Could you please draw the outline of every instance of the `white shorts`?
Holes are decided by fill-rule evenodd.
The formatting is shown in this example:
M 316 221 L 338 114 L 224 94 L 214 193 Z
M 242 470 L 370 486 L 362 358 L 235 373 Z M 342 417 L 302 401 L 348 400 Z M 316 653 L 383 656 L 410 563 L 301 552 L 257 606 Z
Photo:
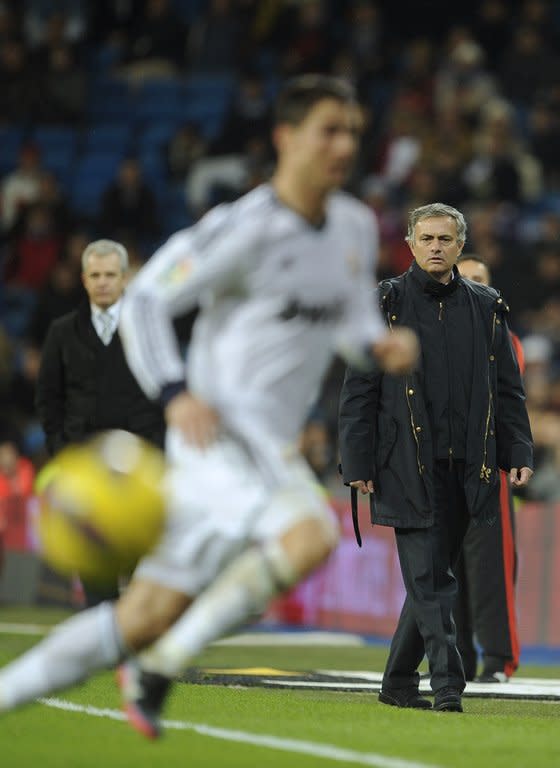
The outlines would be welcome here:
M 283 457 L 282 475 L 285 479 L 281 487 L 270 487 L 248 451 L 232 438 L 223 437 L 205 451 L 200 451 L 185 442 L 178 432 L 168 431 L 167 456 L 170 463 L 166 483 L 168 514 L 165 530 L 155 549 L 139 563 L 135 575 L 192 596 L 199 594 L 231 560 L 253 542 L 260 542 L 277 538 L 300 521 L 310 517 L 320 518 L 332 531 L 333 539 L 337 534 L 337 520 L 323 492 L 305 461 L 294 451 L 290 457 Z

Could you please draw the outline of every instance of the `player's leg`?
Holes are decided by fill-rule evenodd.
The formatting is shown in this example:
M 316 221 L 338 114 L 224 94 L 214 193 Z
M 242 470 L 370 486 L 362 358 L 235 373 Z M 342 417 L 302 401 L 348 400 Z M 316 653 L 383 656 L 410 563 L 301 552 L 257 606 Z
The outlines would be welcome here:
M 188 598 L 183 594 L 156 584 L 139 580 L 132 583 L 116 604 L 107 602 L 78 614 L 56 627 L 44 640 L 0 671 L 0 711 L 10 709 L 84 680 L 97 670 L 113 667 L 128 654 L 146 647 L 168 628 L 188 605 Z
M 149 716 L 153 715 L 152 705 L 159 695 L 151 696 L 150 689 L 161 688 L 161 675 L 170 680 L 180 675 L 190 663 L 208 644 L 261 614 L 274 596 L 290 588 L 324 561 L 336 544 L 338 531 L 333 514 L 315 488 L 311 478 L 303 467 L 293 474 L 297 481 L 292 490 L 278 493 L 258 516 L 251 515 L 245 519 L 244 527 L 258 543 L 245 545 L 243 551 L 235 553 L 229 543 L 228 565 L 216 568 L 216 575 L 184 614 L 165 635 L 139 657 L 144 674 L 134 674 L 139 693 L 136 702 L 128 702 L 127 706 L 142 707 L 141 699 L 150 701 Z M 218 528 L 214 534 L 214 544 L 228 545 Z M 149 737 L 157 734 L 157 725 L 148 732 L 133 721 L 132 725 Z M 213 519 L 219 526 L 221 518 L 209 514 L 204 519 L 206 523 Z M 228 498 L 235 507 L 234 495 L 228 493 Z

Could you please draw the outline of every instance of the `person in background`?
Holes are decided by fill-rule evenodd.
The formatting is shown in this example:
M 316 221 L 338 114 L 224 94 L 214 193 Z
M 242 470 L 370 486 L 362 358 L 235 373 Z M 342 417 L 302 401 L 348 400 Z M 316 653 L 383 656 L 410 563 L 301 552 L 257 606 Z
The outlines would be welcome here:
M 471 518 L 479 524 L 483 536 L 495 521 L 500 495 L 499 469 L 506 470 L 514 487 L 525 487 L 532 473 L 532 439 L 520 374 L 512 349 L 507 322 L 508 306 L 495 289 L 461 278 L 456 265 L 466 240 L 466 222 L 462 213 L 449 205 L 435 202 L 410 211 L 407 240 L 415 261 L 404 275 L 380 283 L 379 298 L 388 325 L 395 329 L 404 323 L 418 333 L 422 350 L 420 368 L 404 379 L 376 372 L 367 375 L 349 367 L 341 392 L 338 434 L 344 482 L 370 498 L 372 523 L 394 527 L 406 597 L 392 642 L 379 697 L 380 702 L 397 707 L 430 708 L 430 701 L 419 695 L 419 664 L 427 654 L 435 711 L 461 712 L 465 673 L 457 646 L 453 612 L 458 588 L 453 571 Z
M 520 650 L 515 600 L 515 587 L 517 567 L 513 494 L 507 473 L 500 469 L 499 508 L 493 526 L 470 525 L 465 536 L 463 547 L 454 571 L 458 584 L 458 593 L 454 613 L 457 635 L 457 645 L 463 661 L 466 680 L 476 680 L 480 682 L 506 682 L 518 667 Z M 461 276 L 480 284 L 487 285 L 491 283 L 490 270 L 484 261 L 475 255 L 465 254 L 458 261 L 458 269 Z M 511 341 L 521 373 L 524 369 L 523 349 L 519 338 L 510 330 Z M 478 653 L 474 638 L 481 647 L 482 673 L 476 678 Z
M 52 456 L 70 443 L 80 442 L 97 432 L 110 429 L 124 429 L 162 446 L 165 432 L 162 409 L 144 395 L 127 365 L 117 328 L 128 269 L 128 253 L 122 244 L 111 240 L 99 240 L 90 243 L 82 254 L 82 280 L 87 296 L 77 309 L 54 321 L 49 330 L 43 347 L 36 389 L 36 404 L 39 418 L 46 436 L 47 449 Z M 118 596 L 118 585 L 100 594 L 84 583 L 87 604 L 92 605 Z

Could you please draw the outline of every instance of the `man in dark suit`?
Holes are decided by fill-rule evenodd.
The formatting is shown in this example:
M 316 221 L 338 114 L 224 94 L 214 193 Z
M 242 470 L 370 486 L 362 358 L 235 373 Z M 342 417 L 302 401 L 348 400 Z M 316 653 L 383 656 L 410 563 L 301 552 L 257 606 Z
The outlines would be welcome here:
M 36 392 L 36 403 L 40 420 L 45 432 L 48 450 L 53 455 L 68 444 L 81 441 L 100 431 L 110 429 L 125 429 L 163 447 L 164 423 L 162 409 L 144 395 L 127 365 L 117 329 L 122 295 L 124 291 L 128 266 L 128 254 L 123 245 L 112 240 L 98 240 L 87 245 L 82 257 L 82 279 L 88 298 L 74 311 L 54 321 L 50 328 L 43 348 Z M 93 605 L 103 599 L 111 599 L 119 595 L 117 586 L 101 595 L 84 585 L 88 605 Z
M 407 325 L 419 334 L 422 353 L 418 370 L 405 378 L 375 372 L 368 374 L 348 369 L 342 391 L 340 407 L 340 449 L 344 481 L 363 493 L 370 493 L 372 523 L 394 527 L 406 595 L 384 674 L 380 701 L 394 706 L 430 709 L 431 703 L 418 694 L 418 665 L 427 654 L 436 710 L 461 712 L 465 673 L 457 647 L 452 612 L 458 591 L 453 571 L 470 520 L 483 527 L 493 524 L 499 507 L 499 469 L 505 469 L 514 488 L 526 485 L 532 473 L 532 441 L 522 384 L 507 325 L 508 306 L 495 289 L 463 279 L 455 266 L 466 239 L 466 221 L 459 210 L 436 202 L 416 209 L 410 213 L 407 240 L 415 260 L 406 274 L 380 283 L 380 302 L 389 326 Z

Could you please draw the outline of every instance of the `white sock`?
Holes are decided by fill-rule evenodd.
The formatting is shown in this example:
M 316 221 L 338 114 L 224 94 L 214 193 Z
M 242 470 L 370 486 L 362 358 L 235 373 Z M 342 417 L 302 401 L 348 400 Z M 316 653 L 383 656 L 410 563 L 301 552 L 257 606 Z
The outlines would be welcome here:
M 281 546 L 276 543 L 269 543 L 265 549 L 252 548 L 247 550 L 229 565 L 216 581 L 201 594 L 174 625 L 153 645 L 138 657 L 143 668 L 173 678 L 179 676 L 186 668 L 192 659 L 213 641 L 223 636 L 250 618 L 259 616 L 266 607 L 271 598 L 293 585 L 298 580 Z
M 0 671 L 0 711 L 10 709 L 81 681 L 97 670 L 115 665 L 124 654 L 124 648 L 114 615 L 112 604 L 102 603 L 67 620 L 54 629 L 44 640 Z

